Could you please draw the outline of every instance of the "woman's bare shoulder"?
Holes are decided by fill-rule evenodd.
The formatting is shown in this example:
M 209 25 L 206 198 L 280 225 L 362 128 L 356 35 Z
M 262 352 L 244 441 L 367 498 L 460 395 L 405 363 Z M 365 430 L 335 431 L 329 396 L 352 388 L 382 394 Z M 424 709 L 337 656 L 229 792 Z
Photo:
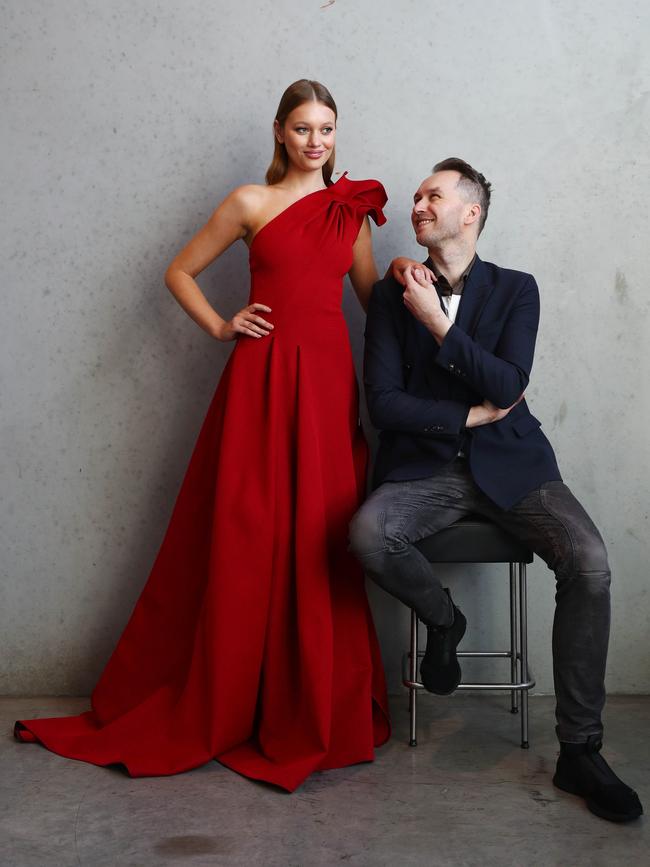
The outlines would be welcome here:
M 232 190 L 225 201 L 229 200 L 234 204 L 247 211 L 257 210 L 270 200 L 270 191 L 268 185 L 260 184 L 244 184 Z
M 211 220 L 217 223 L 225 219 L 247 228 L 255 222 L 258 214 L 264 211 L 267 206 L 268 198 L 268 187 L 261 184 L 245 184 L 234 189 L 222 200 L 213 212 Z

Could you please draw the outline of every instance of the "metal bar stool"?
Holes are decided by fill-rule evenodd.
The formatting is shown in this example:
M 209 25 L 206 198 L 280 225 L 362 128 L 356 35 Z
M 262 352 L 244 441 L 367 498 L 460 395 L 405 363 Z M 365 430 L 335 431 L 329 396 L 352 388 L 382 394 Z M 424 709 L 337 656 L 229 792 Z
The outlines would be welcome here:
M 510 582 L 510 649 L 506 651 L 488 652 L 469 651 L 457 652 L 458 657 L 503 658 L 510 660 L 510 680 L 505 682 L 461 683 L 457 689 L 472 690 L 498 690 L 511 692 L 511 713 L 518 713 L 518 697 L 521 693 L 521 748 L 528 749 L 528 690 L 535 685 L 528 666 L 527 631 L 526 565 L 533 561 L 533 553 L 517 540 L 493 523 L 478 516 L 468 516 L 439 532 L 422 540 L 417 546 L 430 562 L 435 564 L 454 563 L 508 563 Z M 409 689 L 410 745 L 417 746 L 417 691 L 424 688 L 418 677 L 418 662 L 425 654 L 418 649 L 418 616 L 411 610 L 410 650 L 403 657 L 403 685 Z

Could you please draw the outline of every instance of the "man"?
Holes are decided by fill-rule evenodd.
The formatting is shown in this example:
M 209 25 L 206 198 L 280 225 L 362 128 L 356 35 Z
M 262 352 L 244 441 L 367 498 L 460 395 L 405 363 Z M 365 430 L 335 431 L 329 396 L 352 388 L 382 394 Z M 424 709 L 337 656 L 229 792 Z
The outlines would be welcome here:
M 371 578 L 414 610 L 427 627 L 427 646 L 420 670 L 422 684 L 430 691 L 448 695 L 462 679 L 455 649 L 465 633 L 466 620 L 414 543 L 470 513 L 484 515 L 526 543 L 555 571 L 557 586 L 553 649 L 557 729 L 561 749 L 553 782 L 560 788 L 585 797 L 592 813 L 613 821 L 629 821 L 644 812 L 636 793 L 616 777 L 600 754 L 602 731 L 601 712 L 605 701 L 604 680 L 610 617 L 608 560 L 603 541 L 587 513 L 562 481 L 552 448 L 523 398 L 531 370 L 539 316 L 539 293 L 533 276 L 483 262 L 476 254 L 476 242 L 487 218 L 491 187 L 485 177 L 459 158 L 438 163 L 416 191 L 411 218 L 417 242 L 428 249 L 427 271 L 408 266 L 403 273 L 404 286 L 388 276 L 375 285 L 368 311 L 364 376 L 370 418 L 381 431 L 374 491 L 351 522 L 350 545 Z M 430 268 L 436 276 L 435 285 L 426 276 Z

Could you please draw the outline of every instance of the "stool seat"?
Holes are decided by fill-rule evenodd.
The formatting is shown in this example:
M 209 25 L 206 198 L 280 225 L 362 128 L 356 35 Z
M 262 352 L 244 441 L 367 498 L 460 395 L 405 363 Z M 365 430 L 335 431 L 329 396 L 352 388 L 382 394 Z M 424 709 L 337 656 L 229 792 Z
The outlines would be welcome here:
M 534 555 L 527 547 L 497 525 L 486 519 L 473 515 L 462 519 L 442 530 L 418 542 L 416 546 L 431 563 L 531 563 Z

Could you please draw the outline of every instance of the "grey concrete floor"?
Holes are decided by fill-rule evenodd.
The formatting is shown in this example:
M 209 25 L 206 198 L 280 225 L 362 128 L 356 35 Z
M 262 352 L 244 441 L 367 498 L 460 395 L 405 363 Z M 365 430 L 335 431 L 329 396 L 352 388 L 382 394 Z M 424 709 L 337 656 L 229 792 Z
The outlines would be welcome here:
M 64 759 L 34 744 L 17 744 L 10 735 L 14 719 L 77 713 L 87 708 L 86 698 L 0 698 L 0 715 L 5 736 L 0 742 L 0 864 L 4 867 L 144 867 L 151 865 L 262 865 L 276 867 L 324 865 L 437 865 L 470 867 L 555 865 L 605 867 L 650 865 L 650 842 L 646 818 L 619 827 L 590 815 L 582 800 L 556 790 L 551 781 L 557 749 L 553 731 L 553 699 L 531 696 L 531 749 L 525 752 L 518 746 L 518 718 L 509 714 L 503 695 L 463 695 L 441 698 L 422 696 L 418 746 L 408 747 L 406 696 L 393 699 L 394 738 L 377 752 L 376 762 L 314 775 L 292 796 L 238 776 L 215 762 L 175 777 L 131 779 L 122 772 Z M 650 745 L 648 740 L 650 697 L 611 697 L 606 708 L 606 757 L 624 780 L 634 787 L 649 810 Z

